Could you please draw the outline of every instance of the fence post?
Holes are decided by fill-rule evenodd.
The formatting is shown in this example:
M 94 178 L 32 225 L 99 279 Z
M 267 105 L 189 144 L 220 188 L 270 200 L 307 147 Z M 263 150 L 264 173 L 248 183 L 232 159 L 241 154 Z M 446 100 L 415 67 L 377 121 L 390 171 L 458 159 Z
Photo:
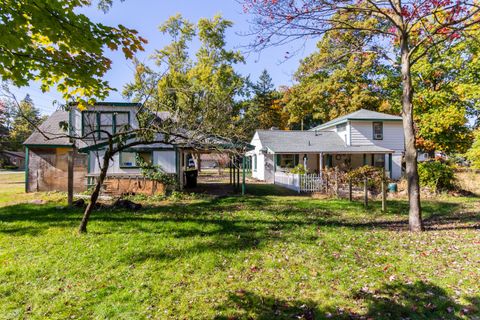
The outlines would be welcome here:
M 353 197 L 352 196 L 352 180 L 350 177 L 349 182 L 349 201 L 351 202 Z
M 382 197 L 382 212 L 385 213 L 386 211 L 386 196 L 385 173 L 385 168 L 383 168 L 382 173 L 381 185 Z
M 368 179 L 365 175 L 364 180 L 364 207 L 367 208 L 368 208 L 368 185 L 367 187 L 368 181 Z

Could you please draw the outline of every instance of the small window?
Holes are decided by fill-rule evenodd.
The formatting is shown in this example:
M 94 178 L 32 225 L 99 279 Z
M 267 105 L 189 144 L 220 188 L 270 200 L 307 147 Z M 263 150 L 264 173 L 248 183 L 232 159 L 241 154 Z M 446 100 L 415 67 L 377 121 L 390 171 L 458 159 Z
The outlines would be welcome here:
M 345 123 L 341 124 L 340 124 L 336 126 L 337 132 L 345 132 L 347 128 L 347 124 Z
M 145 163 L 152 164 L 153 160 L 151 152 L 140 152 L 128 151 L 126 152 L 121 152 L 120 155 L 120 167 L 123 168 L 135 168 L 139 167 L 139 164 L 137 160 L 138 158 L 136 157 L 140 157 Z
M 373 122 L 373 140 L 383 140 L 383 123 L 381 122 Z
M 257 171 L 257 155 L 254 155 L 253 158 L 253 170 L 256 171 Z

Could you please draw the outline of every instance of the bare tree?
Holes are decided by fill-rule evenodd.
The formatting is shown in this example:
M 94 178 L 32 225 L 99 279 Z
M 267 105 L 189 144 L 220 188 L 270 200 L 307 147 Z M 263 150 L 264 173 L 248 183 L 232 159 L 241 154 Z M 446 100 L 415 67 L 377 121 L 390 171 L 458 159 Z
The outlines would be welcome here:
M 480 23 L 480 4 L 476 1 L 440 1 L 436 0 L 416 1 L 386 0 L 240 0 L 244 7 L 244 11 L 253 15 L 251 34 L 256 37 L 251 46 L 258 51 L 270 46 L 281 45 L 294 40 L 304 40 L 319 37 L 333 30 L 348 30 L 363 36 L 367 35 L 366 41 L 369 46 L 369 52 L 375 52 L 392 62 L 393 66 L 399 68 L 402 78 L 402 113 L 406 147 L 405 155 L 409 202 L 409 223 L 411 231 L 423 231 L 421 212 L 420 193 L 413 115 L 414 106 L 413 102 L 414 90 L 411 71 L 413 65 L 430 52 L 445 44 L 453 46 L 461 41 Z

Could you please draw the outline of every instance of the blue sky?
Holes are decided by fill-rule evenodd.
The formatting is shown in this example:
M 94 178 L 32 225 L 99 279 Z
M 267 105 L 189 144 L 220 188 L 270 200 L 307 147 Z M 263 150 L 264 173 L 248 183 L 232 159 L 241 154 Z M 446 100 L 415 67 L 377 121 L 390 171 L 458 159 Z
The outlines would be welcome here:
M 234 22 L 234 26 L 227 32 L 227 47 L 243 51 L 246 58 L 246 64 L 238 66 L 237 70 L 244 75 L 251 75 L 252 80 L 256 80 L 263 69 L 267 69 L 273 79 L 276 86 L 292 84 L 292 75 L 297 68 L 299 60 L 314 50 L 315 41 L 304 43 L 294 43 L 282 47 L 270 48 L 260 53 L 248 53 L 245 47 L 250 41 L 249 37 L 240 35 L 249 31 L 249 16 L 243 13 L 241 6 L 234 0 L 126 0 L 122 2 L 116 0 L 110 11 L 105 14 L 94 7 L 82 9 L 82 13 L 86 14 L 94 21 L 103 23 L 107 25 L 116 25 L 121 24 L 139 31 L 140 35 L 149 40 L 144 52 L 138 53 L 137 58 L 143 61 L 147 60 L 154 50 L 162 47 L 169 43 L 169 39 L 162 35 L 158 30 L 158 26 L 172 15 L 179 13 L 193 22 L 204 17 L 210 18 L 219 13 L 225 18 Z M 118 89 L 118 93 L 113 91 L 108 101 L 125 101 L 120 93 L 123 85 L 131 80 L 133 74 L 131 62 L 126 60 L 121 52 L 109 52 L 107 56 L 113 60 L 112 68 L 105 76 L 112 86 Z M 28 92 L 36 104 L 45 115 L 51 113 L 55 108 L 52 104 L 53 100 L 62 101 L 61 97 L 55 90 L 43 94 L 36 83 L 30 86 L 13 90 L 19 98 L 23 98 Z M 285 60 L 286 52 L 294 52 L 295 50 L 299 51 L 293 58 Z

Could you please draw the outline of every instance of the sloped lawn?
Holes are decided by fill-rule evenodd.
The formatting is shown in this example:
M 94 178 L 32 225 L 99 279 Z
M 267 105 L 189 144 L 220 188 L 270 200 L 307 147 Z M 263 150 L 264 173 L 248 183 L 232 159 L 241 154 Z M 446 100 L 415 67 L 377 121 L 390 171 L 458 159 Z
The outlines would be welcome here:
M 221 198 L 158 204 L 136 213 L 120 211 L 98 211 L 93 214 L 88 235 L 80 236 L 75 233 L 82 211 L 63 209 L 63 203 L 53 202 L 44 205 L 32 204 L 13 204 L 0 209 L 0 318 L 13 319 L 94 319 L 317 319 L 329 318 L 416 319 L 472 319 L 480 317 L 480 207 L 478 198 L 449 198 L 424 203 L 429 232 L 414 235 L 406 231 L 407 205 L 402 201 L 390 202 L 389 214 L 381 215 L 377 204 L 365 212 L 361 204 L 340 200 L 321 200 L 304 197 L 270 195 L 273 189 L 267 185 L 248 188 L 255 196 Z

